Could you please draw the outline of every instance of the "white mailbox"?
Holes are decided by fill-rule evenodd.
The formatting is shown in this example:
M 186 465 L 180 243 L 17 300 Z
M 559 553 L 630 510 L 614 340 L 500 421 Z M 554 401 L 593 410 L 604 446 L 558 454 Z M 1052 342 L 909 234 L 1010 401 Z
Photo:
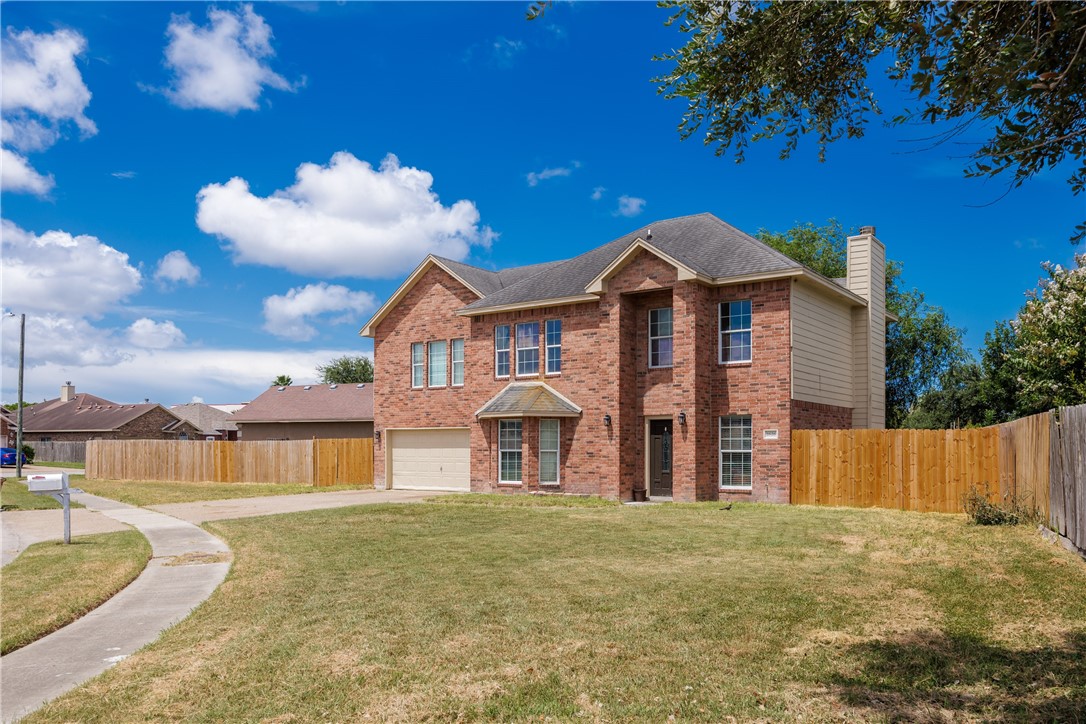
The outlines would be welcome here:
M 60 492 L 69 488 L 68 473 L 59 473 L 57 474 L 44 474 L 32 475 L 27 478 L 27 483 L 28 491 L 34 493 L 49 493 Z

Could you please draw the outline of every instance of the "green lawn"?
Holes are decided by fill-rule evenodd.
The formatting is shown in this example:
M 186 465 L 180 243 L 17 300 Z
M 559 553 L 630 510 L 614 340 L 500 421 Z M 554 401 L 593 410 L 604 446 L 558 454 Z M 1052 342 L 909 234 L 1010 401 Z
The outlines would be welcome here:
M 434 503 L 361 507 L 209 524 L 235 551 L 231 576 L 205 605 L 147 649 L 30 717 L 27 722 L 107 720 L 279 721 L 588 720 L 599 721 L 738 720 L 1002 720 L 1075 721 L 1086 709 L 1086 564 L 1062 549 L 1043 543 L 1034 529 L 974 527 L 963 516 L 783 506 L 733 505 L 558 507 L 511 497 L 509 506 L 451 496 Z
M 4 568 L 0 581 L 0 653 L 6 654 L 58 629 L 85 614 L 113 596 L 139 575 L 151 557 L 151 547 L 142 534 L 135 530 L 75 537 L 69 546 L 55 540 L 32 545 Z
M 58 468 L 82 469 L 85 467 L 85 463 L 81 462 L 66 462 L 44 461 L 35 460 L 34 465 L 37 466 L 42 466 Z
M 0 491 L 0 511 L 58 509 L 63 506 L 50 496 L 33 494 L 28 491 L 26 483 L 12 478 L 6 478 Z M 79 476 L 70 476 L 69 484 L 74 487 L 79 487 L 74 480 Z M 70 508 L 81 508 L 84 506 L 74 501 L 70 501 Z
M 72 484 L 89 493 L 139 506 L 175 503 L 279 495 L 330 492 L 373 487 L 371 485 L 341 485 L 316 488 L 310 485 L 298 484 L 230 483 L 201 483 L 182 482 L 87 480 L 82 476 L 72 476 Z

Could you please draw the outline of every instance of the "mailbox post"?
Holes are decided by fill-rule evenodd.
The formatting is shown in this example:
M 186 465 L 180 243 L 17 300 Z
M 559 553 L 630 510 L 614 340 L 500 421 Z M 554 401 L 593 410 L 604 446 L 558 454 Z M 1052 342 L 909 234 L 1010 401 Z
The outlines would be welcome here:
M 28 476 L 27 481 L 28 491 L 37 495 L 48 495 L 61 503 L 63 509 L 64 531 L 64 542 L 69 545 L 71 541 L 70 526 L 70 493 L 75 492 L 83 492 L 78 489 L 70 489 L 69 484 L 69 476 L 66 472 L 57 474 L 42 474 Z

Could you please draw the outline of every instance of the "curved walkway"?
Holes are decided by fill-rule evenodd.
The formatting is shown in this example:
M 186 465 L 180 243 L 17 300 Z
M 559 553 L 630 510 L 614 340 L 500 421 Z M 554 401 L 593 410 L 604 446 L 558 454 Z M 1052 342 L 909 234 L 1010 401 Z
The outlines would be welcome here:
M 152 559 L 141 575 L 116 596 L 77 621 L 25 647 L 0 658 L 0 714 L 5 722 L 13 721 L 107 669 L 156 639 L 162 631 L 185 618 L 193 609 L 209 597 L 225 578 L 229 569 L 230 551 L 226 544 L 195 525 L 164 514 L 87 494 L 71 496 L 89 509 L 136 528 L 148 539 L 152 547 Z

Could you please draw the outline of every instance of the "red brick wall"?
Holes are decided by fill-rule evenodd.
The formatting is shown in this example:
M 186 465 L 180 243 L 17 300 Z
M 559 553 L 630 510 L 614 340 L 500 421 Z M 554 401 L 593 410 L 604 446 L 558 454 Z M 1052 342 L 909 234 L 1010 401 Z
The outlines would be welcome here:
M 852 408 L 843 407 L 797 400 L 792 400 L 792 429 L 796 430 L 807 429 L 852 429 Z

